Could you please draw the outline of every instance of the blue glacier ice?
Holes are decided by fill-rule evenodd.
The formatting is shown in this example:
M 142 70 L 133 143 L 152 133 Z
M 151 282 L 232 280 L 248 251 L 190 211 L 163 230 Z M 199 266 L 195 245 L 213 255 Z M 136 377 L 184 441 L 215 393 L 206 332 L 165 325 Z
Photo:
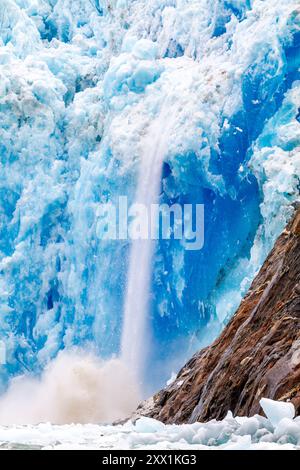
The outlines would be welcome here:
M 179 241 L 159 241 L 153 254 L 147 331 L 149 346 L 144 374 L 149 389 L 160 386 L 198 347 L 206 345 L 216 337 L 231 316 L 299 200 L 300 176 L 300 11 L 298 0 L 87 0 L 0 0 L 0 337 L 6 346 L 6 365 L 0 366 L 0 389 L 4 390 L 10 377 L 22 374 L 39 374 L 60 350 L 80 346 L 106 359 L 119 354 L 130 252 L 129 241 L 101 241 L 97 236 L 97 212 L 100 202 L 116 202 L 120 194 L 134 201 L 142 160 L 152 156 L 145 153 L 144 140 L 155 121 L 158 133 L 152 133 L 153 146 L 163 143 L 160 202 L 205 204 L 205 244 L 201 251 L 186 251 Z

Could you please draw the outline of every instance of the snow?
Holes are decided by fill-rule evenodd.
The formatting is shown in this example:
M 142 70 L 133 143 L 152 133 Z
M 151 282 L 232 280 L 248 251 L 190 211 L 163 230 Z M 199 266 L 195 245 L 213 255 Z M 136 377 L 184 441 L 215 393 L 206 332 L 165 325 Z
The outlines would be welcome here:
M 277 424 L 273 424 L 265 418 L 257 415 L 250 418 L 233 417 L 230 412 L 223 421 L 218 422 L 214 420 L 205 424 L 199 423 L 180 425 L 165 425 L 150 418 L 141 418 L 134 424 L 129 421 L 123 425 L 110 426 L 88 425 L 78 425 L 55 426 L 48 423 L 31 426 L 14 426 L 8 427 L 0 426 L 0 449 L 44 449 L 48 450 L 77 449 L 102 449 L 135 450 L 140 449 L 163 450 L 211 450 L 215 449 L 224 450 L 269 450 L 274 449 L 287 450 L 300 449 L 300 418 L 292 419 L 291 414 L 292 404 L 267 401 L 272 410 L 272 416 L 282 417 Z

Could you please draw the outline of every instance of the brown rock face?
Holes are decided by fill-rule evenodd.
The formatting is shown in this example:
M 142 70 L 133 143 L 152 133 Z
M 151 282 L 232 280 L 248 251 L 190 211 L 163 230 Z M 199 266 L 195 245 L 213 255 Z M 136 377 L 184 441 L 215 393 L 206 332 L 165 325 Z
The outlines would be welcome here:
M 250 416 L 260 412 L 259 400 L 263 397 L 279 400 L 291 400 L 300 414 L 300 208 L 294 218 L 280 237 L 234 316 L 219 338 L 209 347 L 199 352 L 183 367 L 174 383 L 154 396 L 151 402 L 147 402 L 148 410 L 142 404 L 138 413 L 153 417 L 167 423 L 179 423 L 210 420 L 214 418 L 223 419 L 230 409 L 235 415 Z

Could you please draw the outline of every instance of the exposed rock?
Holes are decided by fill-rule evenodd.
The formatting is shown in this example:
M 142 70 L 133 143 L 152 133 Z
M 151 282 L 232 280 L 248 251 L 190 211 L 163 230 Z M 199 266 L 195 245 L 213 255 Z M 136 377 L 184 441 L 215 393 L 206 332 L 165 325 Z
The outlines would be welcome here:
M 298 415 L 300 411 L 300 208 L 293 219 L 278 240 L 236 313 L 219 338 L 209 347 L 199 352 L 185 365 L 171 385 L 154 396 L 152 401 L 144 402 L 137 411 L 137 415 L 144 415 L 153 417 L 167 423 L 178 423 L 210 420 L 214 418 L 223 419 L 230 409 L 235 415 L 245 415 L 249 416 L 262 412 L 259 402 L 262 397 L 285 401 L 292 401 Z

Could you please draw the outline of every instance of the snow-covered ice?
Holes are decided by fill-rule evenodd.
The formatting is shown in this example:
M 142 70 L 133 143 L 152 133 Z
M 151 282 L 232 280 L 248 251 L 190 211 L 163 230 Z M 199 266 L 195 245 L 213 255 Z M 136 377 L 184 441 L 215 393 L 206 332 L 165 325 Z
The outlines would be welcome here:
M 276 425 L 266 418 L 258 415 L 250 418 L 234 418 L 230 412 L 223 421 L 218 422 L 214 420 L 205 424 L 198 423 L 182 425 L 166 425 L 149 418 L 141 418 L 134 424 L 128 422 L 123 425 L 112 426 L 82 425 L 55 426 L 46 423 L 35 426 L 16 426 L 6 427 L 0 426 L 0 449 L 61 449 L 110 449 L 125 450 L 130 449 L 175 450 L 207 450 L 218 449 L 243 450 L 300 449 L 300 417 L 294 419 L 290 416 L 293 405 L 269 401 L 269 408 L 273 421 L 276 415 Z

